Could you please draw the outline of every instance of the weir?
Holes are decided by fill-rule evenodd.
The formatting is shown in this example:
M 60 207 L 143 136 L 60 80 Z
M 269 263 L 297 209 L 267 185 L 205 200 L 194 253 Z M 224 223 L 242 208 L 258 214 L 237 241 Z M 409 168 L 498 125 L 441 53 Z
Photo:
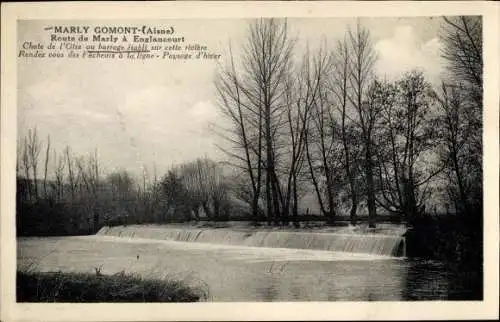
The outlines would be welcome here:
M 286 231 L 248 231 L 223 228 L 182 228 L 163 226 L 130 225 L 132 226 L 125 226 L 103 227 L 96 235 L 132 238 L 141 238 L 167 240 L 185 242 L 193 242 L 260 247 L 304 249 L 324 250 L 337 252 L 358 253 L 396 257 L 405 257 L 405 239 L 398 230 L 394 235 L 386 234 L 340 230 L 336 232 L 308 232 Z

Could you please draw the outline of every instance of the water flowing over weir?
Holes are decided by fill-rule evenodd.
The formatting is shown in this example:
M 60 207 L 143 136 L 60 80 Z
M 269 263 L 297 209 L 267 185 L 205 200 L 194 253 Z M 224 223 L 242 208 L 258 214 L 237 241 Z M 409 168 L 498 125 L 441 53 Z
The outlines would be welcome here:
M 163 226 L 152 226 L 132 225 L 126 226 L 103 227 L 97 234 L 103 236 L 114 236 L 118 237 L 155 239 L 188 242 L 195 242 L 216 244 L 279 248 L 308 249 L 352 253 L 358 253 L 396 257 L 405 257 L 405 239 L 402 232 L 391 234 L 386 234 L 363 232 L 362 233 L 343 230 L 336 232 L 307 232 L 285 231 L 248 231 L 223 228 L 182 228 Z

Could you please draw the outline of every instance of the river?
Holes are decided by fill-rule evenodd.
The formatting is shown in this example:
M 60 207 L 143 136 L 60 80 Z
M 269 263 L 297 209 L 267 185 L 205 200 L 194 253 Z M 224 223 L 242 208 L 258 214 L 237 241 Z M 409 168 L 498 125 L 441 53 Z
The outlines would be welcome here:
M 477 288 L 478 276 L 454 273 L 438 262 L 374 255 L 317 250 L 239 246 L 108 236 L 71 237 L 19 238 L 17 244 L 18 270 L 92 272 L 97 268 L 104 274 L 112 274 L 122 271 L 152 278 L 169 278 L 182 279 L 191 285 L 207 288 L 209 292 L 209 301 L 370 301 L 438 300 L 465 300 L 480 299 Z

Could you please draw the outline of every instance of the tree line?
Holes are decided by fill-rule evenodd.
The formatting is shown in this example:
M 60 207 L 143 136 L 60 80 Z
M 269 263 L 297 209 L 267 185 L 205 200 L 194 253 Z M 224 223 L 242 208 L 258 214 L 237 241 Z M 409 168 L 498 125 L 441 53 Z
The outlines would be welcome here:
M 301 46 L 291 33 L 286 19 L 258 19 L 249 25 L 246 39 L 237 52 L 229 44 L 229 58 L 219 69 L 215 82 L 220 110 L 229 125 L 218 132 L 228 143 L 224 148 L 234 169 L 238 170 L 246 183 L 244 187 L 253 218 L 281 226 L 297 220 L 301 197 L 308 191 L 313 190 L 322 214 L 328 222 L 334 222 L 338 215 L 348 213 L 354 225 L 362 213 L 367 212 L 370 227 L 375 227 L 376 217 L 381 212 L 392 214 L 411 224 L 429 211 L 425 207 L 430 197 L 444 189 L 448 211 L 480 223 L 482 212 L 482 25 L 480 16 L 444 18 L 440 38 L 444 46 L 442 53 L 447 69 L 440 86 L 433 86 L 421 71 L 413 70 L 404 73 L 395 81 L 385 79 L 375 72 L 377 56 L 369 30 L 359 24 L 347 30 L 344 37 L 330 47 L 325 43 L 313 50 L 306 46 Z
M 174 166 L 164 176 L 158 176 L 155 166 L 151 176 L 146 168 L 138 178 L 124 169 L 116 169 L 106 174 L 98 159 L 97 150 L 87 155 L 78 155 L 68 146 L 59 152 L 52 148 L 50 135 L 45 141 L 40 138 L 36 128 L 30 129 L 19 145 L 17 168 L 17 232 L 21 235 L 56 235 L 96 233 L 103 225 L 158 223 L 206 219 L 218 221 L 228 219 L 231 211 L 228 195 L 228 186 L 219 164 L 207 158 L 201 158 Z
M 341 216 L 349 216 L 353 225 L 366 215 L 372 228 L 381 213 L 393 215 L 412 225 L 422 225 L 424 216 L 430 214 L 429 199 L 444 190 L 447 211 L 461 217 L 462 230 L 481 232 L 482 216 L 482 24 L 480 17 L 444 18 L 441 39 L 447 71 L 439 87 L 430 83 L 422 72 L 414 70 L 403 73 L 397 80 L 388 80 L 375 73 L 377 57 L 369 31 L 359 23 L 333 44 L 322 43 L 318 48 L 311 49 L 292 36 L 287 21 L 278 19 L 258 19 L 249 24 L 246 42 L 235 52 L 230 44 L 228 59 L 219 67 L 215 82 L 218 107 L 228 126 L 218 132 L 229 143 L 219 148 L 229 156 L 223 164 L 204 157 L 174 166 L 164 174 L 143 172 L 142 177 L 136 178 L 123 169 L 105 175 L 96 151 L 85 156 L 77 155 L 68 147 L 59 152 L 53 150 L 50 136 L 43 143 L 35 128 L 19 141 L 17 170 L 18 178 L 18 232 L 31 233 L 41 229 L 47 232 L 96 232 L 103 224 L 156 223 L 207 219 L 217 221 L 227 220 L 243 213 L 254 221 L 277 225 L 299 225 L 303 196 L 312 193 L 325 220 L 332 225 Z

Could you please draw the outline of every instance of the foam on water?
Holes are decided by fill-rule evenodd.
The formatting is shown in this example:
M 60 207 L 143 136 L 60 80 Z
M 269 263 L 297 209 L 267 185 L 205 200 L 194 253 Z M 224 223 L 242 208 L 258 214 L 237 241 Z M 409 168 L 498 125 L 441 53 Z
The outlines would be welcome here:
M 151 226 L 134 225 L 128 226 L 103 227 L 96 235 L 101 236 L 107 236 L 163 240 L 190 243 L 197 243 L 223 245 L 234 245 L 254 247 L 316 250 L 382 256 L 405 257 L 405 239 L 399 234 L 389 235 L 385 234 L 342 230 L 338 232 L 307 232 L 285 231 L 245 231 L 222 228 L 218 229 L 180 228 L 165 226 Z
M 188 242 L 132 237 L 120 237 L 105 235 L 98 235 L 96 236 L 79 236 L 67 237 L 67 239 L 91 240 L 93 239 L 97 242 L 129 243 L 138 244 L 163 246 L 169 249 L 174 249 L 191 252 L 195 253 L 199 251 L 206 254 L 216 253 L 226 259 L 242 260 L 248 262 L 288 261 L 326 261 L 379 260 L 394 259 L 393 257 L 377 255 L 357 253 L 335 252 L 322 250 L 267 247 L 258 247 L 234 245 L 193 242 Z

